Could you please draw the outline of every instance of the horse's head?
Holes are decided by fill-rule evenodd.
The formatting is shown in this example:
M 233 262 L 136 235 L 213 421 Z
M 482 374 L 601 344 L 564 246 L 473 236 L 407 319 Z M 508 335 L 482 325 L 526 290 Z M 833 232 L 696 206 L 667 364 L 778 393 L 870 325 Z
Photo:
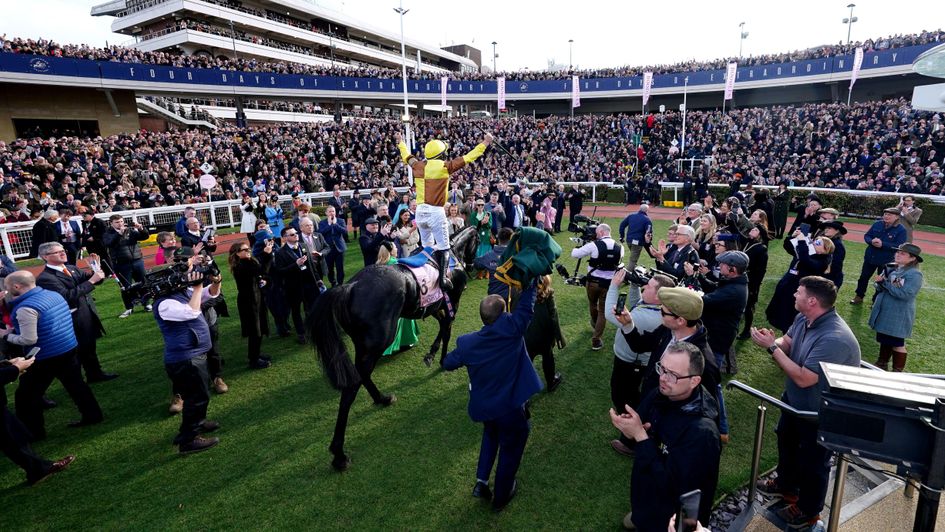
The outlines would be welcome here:
M 451 247 L 452 253 L 456 260 L 462 264 L 465 269 L 472 268 L 479 242 L 478 231 L 473 227 L 467 227 L 457 233 L 452 240 Z

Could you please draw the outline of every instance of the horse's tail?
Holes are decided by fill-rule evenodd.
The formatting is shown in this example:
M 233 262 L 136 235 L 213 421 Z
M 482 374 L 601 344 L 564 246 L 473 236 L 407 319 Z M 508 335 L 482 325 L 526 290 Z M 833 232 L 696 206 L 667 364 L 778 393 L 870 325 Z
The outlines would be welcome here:
M 313 311 L 313 317 L 310 327 L 311 334 L 327 378 L 334 388 L 341 389 L 356 386 L 360 383 L 360 375 L 347 354 L 336 320 L 346 324 L 348 320 L 348 307 L 352 285 L 346 284 L 331 289 L 320 295 L 316 301 Z

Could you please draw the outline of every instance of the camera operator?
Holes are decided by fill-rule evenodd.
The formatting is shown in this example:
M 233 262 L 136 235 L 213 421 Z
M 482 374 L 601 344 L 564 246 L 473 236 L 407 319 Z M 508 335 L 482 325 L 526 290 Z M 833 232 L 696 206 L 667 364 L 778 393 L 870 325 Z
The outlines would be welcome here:
M 220 292 L 220 282 L 215 282 L 206 288 L 202 287 L 203 273 L 190 271 L 186 278 L 189 285 L 167 295 L 159 297 L 155 302 L 154 315 L 164 340 L 164 358 L 165 368 L 174 389 L 184 401 L 180 429 L 173 443 L 178 446 L 180 455 L 198 452 L 211 448 L 219 443 L 219 438 L 206 438 L 200 435 L 217 430 L 220 424 L 205 419 L 210 399 L 207 354 L 212 348 L 210 328 L 201 310 L 201 303 L 206 298 L 216 297 Z
M 654 272 L 652 277 L 647 278 L 631 273 L 630 278 L 630 288 L 625 306 L 630 312 L 632 323 L 625 327 L 615 317 L 615 307 L 620 287 L 627 276 L 627 270 L 623 269 L 617 271 L 612 280 L 606 296 L 605 309 L 605 318 L 618 328 L 614 341 L 614 358 L 610 384 L 610 390 L 612 403 L 617 411 L 623 411 L 624 404 L 636 408 L 639 404 L 641 397 L 641 385 L 651 352 L 636 352 L 630 348 L 624 336 L 635 328 L 645 333 L 654 330 L 662 324 L 662 318 L 659 312 L 661 303 L 658 294 L 659 289 L 663 287 L 675 287 L 675 282 L 667 276 Z M 618 439 L 611 440 L 611 446 L 615 451 L 626 456 L 633 456 L 632 441 L 621 435 Z
M 94 303 L 90 294 L 106 276 L 100 268 L 93 267 L 93 273 L 83 272 L 74 266 L 67 264 L 67 250 L 59 243 L 50 242 L 39 245 L 38 254 L 45 262 L 45 267 L 36 280 L 38 286 L 59 293 L 66 301 L 70 310 L 75 333 L 78 343 L 78 359 L 85 371 L 87 383 L 107 381 L 118 377 L 117 374 L 104 372 L 97 355 L 96 342 L 105 332 Z M 92 264 L 98 265 L 98 255 L 92 254 L 89 258 Z
M 130 286 L 133 281 L 141 283 L 145 282 L 145 269 L 142 257 L 142 253 L 138 242 L 145 240 L 149 237 L 149 231 L 138 222 L 134 222 L 133 228 L 127 228 L 124 218 L 118 214 L 113 214 L 109 219 L 110 227 L 103 236 L 103 244 L 108 249 L 114 271 L 123 288 Z M 131 294 L 122 289 L 122 295 L 125 311 L 120 314 L 118 318 L 127 318 L 132 314 L 134 303 Z M 152 310 L 151 305 L 145 299 L 142 303 L 148 311 Z
M 586 288 L 589 304 L 590 319 L 593 324 L 592 350 L 599 350 L 603 348 L 602 336 L 606 322 L 604 308 L 607 290 L 612 279 L 621 262 L 623 255 L 623 246 L 616 242 L 611 236 L 611 230 L 608 224 L 599 224 L 595 232 L 595 240 L 587 243 L 571 252 L 573 258 L 589 257 Z

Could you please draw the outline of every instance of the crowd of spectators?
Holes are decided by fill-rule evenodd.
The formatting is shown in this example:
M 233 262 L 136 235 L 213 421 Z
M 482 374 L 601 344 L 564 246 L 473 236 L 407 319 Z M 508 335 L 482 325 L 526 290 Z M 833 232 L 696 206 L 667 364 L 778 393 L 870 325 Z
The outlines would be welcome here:
M 0 51 L 7 52 L 68 57 L 105 61 L 129 62 L 193 68 L 212 68 L 241 71 L 328 76 L 355 76 L 385 79 L 401 78 L 401 70 L 363 65 L 354 66 L 328 56 L 329 52 L 318 46 L 310 47 L 283 41 L 190 19 L 183 19 L 152 28 L 141 38 L 146 39 L 156 37 L 172 31 L 187 29 L 233 38 L 331 61 L 330 65 L 312 65 L 290 62 L 262 61 L 249 57 L 230 58 L 221 56 L 215 57 L 204 54 L 186 55 L 175 50 L 148 52 L 114 45 L 104 48 L 97 48 L 84 45 L 62 45 L 50 40 L 0 37 Z M 945 33 L 940 29 L 907 35 L 895 35 L 847 44 L 828 44 L 795 51 L 738 58 L 733 57 L 710 60 L 689 60 L 671 64 L 557 71 L 469 72 L 452 72 L 447 75 L 454 80 L 491 80 L 504 75 L 508 80 L 525 81 L 559 79 L 577 75 L 583 78 L 599 78 L 636 76 L 648 71 L 659 74 L 723 69 L 728 62 L 737 61 L 742 67 L 823 58 L 850 53 L 861 45 L 865 52 L 940 42 L 945 41 Z M 408 75 L 412 79 L 441 79 L 442 73 L 425 71 L 417 72 L 408 65 Z M 313 31 L 327 33 L 323 29 L 313 26 Z M 334 30 L 330 34 L 338 37 Z
M 206 120 L 215 124 L 219 125 L 218 121 L 200 106 L 236 108 L 236 101 L 231 98 L 176 98 L 147 96 L 148 100 L 185 118 Z M 334 106 L 329 105 L 324 106 L 308 102 L 276 100 L 249 100 L 243 99 L 243 109 L 263 110 L 309 114 L 332 115 Z M 376 108 L 377 109 L 354 108 L 350 106 L 343 106 L 341 110 L 343 116 L 347 117 L 370 118 L 390 118 L 396 114 L 388 109 Z
M 941 114 L 915 111 L 902 99 L 854 104 L 815 104 L 781 107 L 689 112 L 684 153 L 674 143 L 681 135 L 681 118 L 678 114 L 554 117 L 539 120 L 531 117 L 505 118 L 488 123 L 466 118 L 415 120 L 416 147 L 437 136 L 450 139 L 453 153 L 465 153 L 479 142 L 481 126 L 492 131 L 512 155 L 493 150 L 458 179 L 462 183 L 508 181 L 548 182 L 575 181 L 624 182 L 629 178 L 644 186 L 679 177 L 677 161 L 686 158 L 713 158 L 707 169 L 711 181 L 765 184 L 942 194 L 945 129 Z M 199 189 L 200 166 L 209 162 L 221 185 L 211 193 L 214 200 L 239 198 L 244 192 L 290 193 L 342 189 L 370 189 L 406 184 L 406 175 L 393 140 L 401 126 L 397 120 L 353 120 L 342 123 L 282 124 L 238 130 L 226 127 L 213 131 L 134 132 L 106 137 L 24 137 L 0 146 L 0 202 L 14 220 L 37 215 L 49 205 L 78 202 L 103 212 L 207 201 L 207 193 Z M 644 143 L 635 148 L 632 138 L 635 133 L 643 133 Z

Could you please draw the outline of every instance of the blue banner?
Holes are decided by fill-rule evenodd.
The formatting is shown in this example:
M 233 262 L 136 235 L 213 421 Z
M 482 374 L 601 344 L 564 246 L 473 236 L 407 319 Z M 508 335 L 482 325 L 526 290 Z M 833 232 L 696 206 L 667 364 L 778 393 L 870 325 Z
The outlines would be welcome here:
M 104 62 L 78 59 L 5 53 L 0 53 L 0 72 L 98 79 L 108 86 L 108 81 L 136 81 L 144 90 L 149 83 L 179 84 L 183 88 L 188 85 L 258 88 L 289 90 L 329 90 L 347 92 L 391 94 L 402 92 L 402 81 L 398 79 L 312 76 L 242 72 L 213 69 L 192 69 L 134 63 Z M 736 91 L 739 83 L 771 79 L 789 79 L 851 72 L 853 63 L 853 54 L 826 58 L 756 66 L 745 66 L 737 68 Z M 862 71 L 888 67 L 910 65 L 918 55 L 939 43 L 871 52 L 864 54 Z M 652 89 L 683 88 L 687 78 L 690 86 L 723 84 L 725 70 L 715 70 L 654 75 Z M 517 94 L 550 93 L 570 97 L 571 79 L 527 81 L 506 80 L 506 94 L 512 97 Z M 581 93 L 635 90 L 642 90 L 642 75 L 631 77 L 581 79 Z M 452 81 L 448 82 L 447 95 L 494 95 L 497 91 L 496 81 Z M 441 81 L 437 80 L 408 80 L 408 93 L 439 95 Z

